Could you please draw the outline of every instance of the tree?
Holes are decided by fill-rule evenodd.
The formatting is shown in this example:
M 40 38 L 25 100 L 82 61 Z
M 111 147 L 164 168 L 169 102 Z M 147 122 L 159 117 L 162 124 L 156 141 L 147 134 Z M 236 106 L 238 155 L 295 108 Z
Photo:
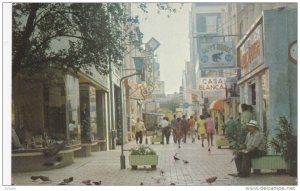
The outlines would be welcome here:
M 124 8 L 126 5 L 122 3 L 40 3 L 18 3 L 13 5 L 13 71 L 13 77 L 20 71 L 25 69 L 31 72 L 42 71 L 50 68 L 54 68 L 62 70 L 72 70 L 76 72 L 82 69 L 88 70 L 91 66 L 95 66 L 99 73 L 104 74 L 108 73 L 108 66 L 109 62 L 119 65 L 121 64 L 123 52 L 125 51 L 124 40 L 129 37 L 128 29 L 139 20 L 131 18 L 126 12 Z
M 166 108 L 173 112 L 173 113 L 176 112 L 176 108 L 179 108 L 180 104 L 180 100 L 178 98 L 174 97 L 173 97 L 164 104 L 161 105 L 163 106 L 161 107 Z
M 143 35 L 135 25 L 139 23 L 139 18 L 130 16 L 127 10 L 128 3 L 28 3 L 14 3 L 13 8 L 13 21 L 12 25 L 13 31 L 12 58 L 12 78 L 21 71 L 25 71 L 31 74 L 38 72 L 50 72 L 49 68 L 58 69 L 64 71 L 72 71 L 76 73 L 81 69 L 89 70 L 93 65 L 101 75 L 109 73 L 109 63 L 120 65 L 123 58 L 123 54 L 126 50 L 126 40 L 132 41 L 136 40 L 141 42 Z M 167 10 L 174 12 L 173 8 L 165 3 L 157 3 L 158 10 Z M 146 11 L 147 7 L 147 3 L 140 3 L 141 9 Z M 138 36 L 135 40 L 133 36 Z

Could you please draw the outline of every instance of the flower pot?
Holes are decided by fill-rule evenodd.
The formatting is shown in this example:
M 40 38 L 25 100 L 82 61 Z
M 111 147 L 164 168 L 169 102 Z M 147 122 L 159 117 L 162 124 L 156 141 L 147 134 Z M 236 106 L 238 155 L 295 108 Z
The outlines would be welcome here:
M 145 166 L 146 165 L 150 165 L 152 169 L 153 168 L 155 169 L 158 163 L 158 155 L 129 155 L 129 164 L 133 167 L 131 168 L 135 169 L 138 167 L 136 166 L 141 166 L 141 165 Z

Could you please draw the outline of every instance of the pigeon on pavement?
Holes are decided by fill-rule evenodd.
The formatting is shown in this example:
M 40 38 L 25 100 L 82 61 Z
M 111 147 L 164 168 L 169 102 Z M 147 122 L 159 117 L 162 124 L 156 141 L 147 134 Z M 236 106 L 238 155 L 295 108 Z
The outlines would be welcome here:
M 32 176 L 30 177 L 32 181 L 35 181 L 41 177 L 39 176 Z
M 164 174 L 164 170 L 160 170 L 160 175 L 163 176 Z
M 80 182 L 84 184 L 87 185 L 92 185 L 91 182 L 91 180 L 84 180 Z
M 40 176 L 39 178 L 43 181 L 45 182 L 50 181 L 51 183 L 51 179 L 49 177 L 45 176 Z
M 101 185 L 101 180 L 99 181 L 93 181 L 93 184 L 96 185 Z
M 215 176 L 209 178 L 208 179 L 207 177 L 206 182 L 210 184 L 216 181 L 217 177 Z

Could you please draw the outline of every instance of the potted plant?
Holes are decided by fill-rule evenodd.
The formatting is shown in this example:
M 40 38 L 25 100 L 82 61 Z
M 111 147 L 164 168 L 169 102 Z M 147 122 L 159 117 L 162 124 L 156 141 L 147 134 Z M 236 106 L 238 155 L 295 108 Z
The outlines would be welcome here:
M 290 172 L 291 176 L 297 176 L 297 135 L 295 134 L 293 129 L 291 125 L 286 118 L 287 117 L 279 117 L 278 124 L 279 124 L 279 128 L 275 129 L 277 130 L 277 134 L 274 135 L 276 136 L 271 138 L 270 144 L 274 149 L 276 153 L 281 154 L 281 155 L 284 159 L 288 165 Z
M 158 156 L 154 150 L 147 146 L 141 145 L 140 146 L 130 149 L 131 151 L 129 157 L 129 164 L 131 165 L 133 169 L 137 169 L 137 166 L 144 165 L 150 165 L 152 169 L 155 169 L 158 163 Z

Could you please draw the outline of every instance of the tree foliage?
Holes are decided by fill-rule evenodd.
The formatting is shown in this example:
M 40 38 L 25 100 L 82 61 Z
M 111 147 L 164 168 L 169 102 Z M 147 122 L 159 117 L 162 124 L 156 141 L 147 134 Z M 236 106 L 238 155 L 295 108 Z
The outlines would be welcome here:
M 162 108 L 164 108 L 169 109 L 172 113 L 173 111 L 173 113 L 177 110 L 175 109 L 180 107 L 180 100 L 178 98 L 174 97 L 164 103 L 163 105 L 162 103 Z
M 92 67 L 96 68 L 100 74 L 107 74 L 109 71 L 109 64 L 110 62 L 118 66 L 122 63 L 123 55 L 126 50 L 126 43 L 133 43 L 140 44 L 142 41 L 142 33 L 137 26 L 139 22 L 138 16 L 132 17 L 127 9 L 128 3 L 14 3 L 12 15 L 13 20 L 12 25 L 13 30 L 12 59 L 12 72 L 13 77 L 21 71 L 26 71 L 32 74 L 38 72 L 50 72 L 49 68 L 59 69 L 63 71 L 70 71 L 77 72 L 81 69 L 88 70 Z M 157 3 L 158 10 L 170 11 L 175 13 L 175 9 L 165 3 Z M 147 3 L 140 3 L 140 8 L 145 11 L 147 10 Z
M 107 63 L 111 62 L 117 65 L 121 64 L 123 52 L 125 51 L 125 47 L 124 43 L 126 39 L 130 39 L 130 30 L 134 24 L 138 22 L 138 18 L 132 18 L 127 13 L 125 8 L 127 4 L 119 3 L 16 3 L 13 7 L 13 76 L 23 69 L 33 72 L 55 68 L 65 70 L 72 70 L 76 72 L 81 69 L 88 69 L 93 66 L 102 74 L 106 74 L 109 68 Z
M 296 161 L 297 159 L 297 136 L 294 131 L 291 124 L 288 121 L 286 117 L 279 117 L 278 121 L 278 125 L 279 127 L 275 129 L 277 132 L 274 137 L 273 136 L 269 144 L 274 148 L 276 153 L 280 153 L 289 164 L 292 161 Z

